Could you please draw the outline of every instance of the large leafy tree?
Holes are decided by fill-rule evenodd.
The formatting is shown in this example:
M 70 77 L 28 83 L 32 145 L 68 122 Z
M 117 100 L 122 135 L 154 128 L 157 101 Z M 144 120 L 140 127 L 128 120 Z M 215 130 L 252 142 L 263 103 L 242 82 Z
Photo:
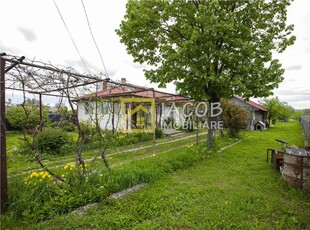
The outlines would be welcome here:
M 246 98 L 253 97 L 264 97 L 270 95 L 272 90 L 283 80 L 283 70 L 278 60 L 273 58 L 273 51 L 281 52 L 294 43 L 295 37 L 290 35 L 293 29 L 293 25 L 286 25 L 287 9 L 292 0 L 165 0 L 128 0 L 126 13 L 117 33 L 121 38 L 121 42 L 127 46 L 127 50 L 134 58 L 134 62 L 145 63 L 152 67 L 145 71 L 145 77 L 163 87 L 170 82 L 174 82 L 177 88 L 183 95 L 187 95 L 197 100 L 207 99 L 211 102 L 217 102 L 222 98 L 228 98 L 235 94 Z

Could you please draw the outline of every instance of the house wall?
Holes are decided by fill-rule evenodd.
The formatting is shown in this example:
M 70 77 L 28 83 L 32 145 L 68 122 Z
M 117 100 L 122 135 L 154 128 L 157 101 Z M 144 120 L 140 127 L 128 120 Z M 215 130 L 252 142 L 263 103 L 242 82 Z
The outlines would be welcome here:
M 239 105 L 243 107 L 247 107 L 248 110 L 250 106 L 250 105 L 245 102 L 238 99 L 234 97 L 233 97 L 229 100 L 231 101 L 235 104 Z
M 97 108 L 97 115 L 100 122 L 100 124 L 101 128 L 106 129 L 112 130 L 113 128 L 113 124 L 112 120 L 113 118 L 112 107 L 112 103 L 104 102 L 106 103 L 98 103 Z M 95 113 L 96 103 L 91 101 L 86 101 L 88 102 L 78 102 L 78 117 L 79 121 L 87 121 L 91 123 L 92 125 L 94 118 L 95 120 Z M 119 103 L 115 102 L 114 105 L 114 129 L 119 131 L 120 127 L 120 119 L 121 117 L 119 113 L 120 113 L 120 107 Z
M 186 120 L 182 115 L 182 106 L 176 104 L 175 106 L 171 107 L 173 103 L 165 103 L 156 105 L 156 123 L 161 127 L 165 127 L 165 121 L 169 118 L 167 117 L 173 118 L 174 123 L 181 123 Z M 96 103 L 91 101 L 87 101 L 83 102 L 78 102 L 78 117 L 80 121 L 87 121 L 92 123 L 95 118 L 95 113 Z M 113 126 L 112 121 L 112 107 L 111 103 L 106 102 L 104 106 L 108 109 L 104 112 L 102 112 L 100 102 L 97 109 L 97 110 L 101 128 L 112 130 Z M 120 113 L 120 103 L 114 101 L 114 129 L 120 132 L 121 126 L 121 122 L 122 116 Z M 123 125 L 124 125 L 130 129 L 131 125 L 131 116 L 127 120 L 123 121 Z M 149 113 L 147 117 L 146 123 L 150 126 L 151 122 L 151 113 Z M 129 111 L 131 108 L 131 104 L 128 107 Z
M 260 121 L 264 122 L 263 111 L 257 110 L 255 110 L 254 113 L 255 114 L 254 123 L 255 124 L 259 121 Z
M 160 111 L 158 108 L 157 112 L 157 116 L 161 116 L 161 118 L 159 124 L 162 127 L 167 127 L 168 123 L 167 123 L 169 120 L 173 122 L 175 124 L 181 124 L 185 121 L 185 117 L 182 115 L 183 103 L 162 103 L 159 105 L 162 112 L 160 115 L 159 111 Z
M 248 104 L 245 102 L 234 97 L 230 100 L 235 104 L 239 105 L 247 109 L 247 110 L 252 118 L 249 123 L 249 129 L 254 129 L 254 125 L 259 121 L 261 121 L 265 123 L 266 116 L 267 116 L 265 111 L 260 110 L 253 106 Z

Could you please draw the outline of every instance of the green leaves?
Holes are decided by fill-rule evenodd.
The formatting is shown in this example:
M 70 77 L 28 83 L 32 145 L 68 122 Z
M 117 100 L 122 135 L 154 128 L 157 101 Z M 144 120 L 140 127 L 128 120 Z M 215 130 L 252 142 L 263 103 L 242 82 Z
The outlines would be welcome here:
M 280 101 L 277 97 L 272 98 L 267 98 L 259 102 L 268 109 L 269 119 L 270 120 L 274 121 L 272 122 L 274 123 L 279 119 L 286 119 L 290 117 L 294 113 L 294 109 L 285 102 Z
M 36 140 L 36 145 L 39 150 L 43 153 L 44 152 L 48 153 L 57 154 L 59 153 L 61 148 L 68 142 L 69 142 L 69 138 L 68 134 L 64 131 L 60 129 L 45 128 L 42 132 L 37 135 Z
M 282 80 L 283 70 L 277 60 L 273 60 L 272 55 L 274 51 L 283 52 L 290 45 L 294 43 L 295 37 L 291 35 L 294 26 L 285 24 L 287 12 L 287 7 L 292 1 L 267 1 L 262 0 L 250 1 L 182 1 L 172 0 L 168 1 L 130 0 L 127 5 L 127 11 L 117 33 L 121 38 L 121 42 L 127 46 L 127 50 L 134 58 L 134 62 L 145 63 L 152 66 L 152 70 L 144 70 L 146 78 L 164 87 L 168 82 L 174 82 L 182 94 L 188 95 L 197 100 L 227 98 L 235 94 L 247 97 L 253 96 L 257 97 L 270 95 L 273 88 L 277 87 Z
M 39 102 L 35 100 L 27 99 L 22 107 L 22 105 L 13 105 L 9 103 L 7 106 L 6 115 L 6 117 L 11 125 L 15 128 L 18 129 L 29 129 L 34 128 L 40 124 L 39 103 Z M 48 120 L 48 106 L 42 106 L 43 110 L 43 120 L 46 121 Z

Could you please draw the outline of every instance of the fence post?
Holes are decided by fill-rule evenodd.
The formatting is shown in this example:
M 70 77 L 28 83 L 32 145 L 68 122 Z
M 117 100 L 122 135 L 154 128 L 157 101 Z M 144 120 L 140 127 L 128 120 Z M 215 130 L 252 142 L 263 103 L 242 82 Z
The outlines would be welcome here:
M 5 61 L 4 59 L 0 57 L 1 66 L 0 71 L 1 71 L 0 82 L 0 135 L 1 139 L 0 143 L 1 159 L 1 167 L 0 171 L 1 185 L 1 208 L 0 212 L 2 215 L 5 211 L 7 206 L 8 200 L 8 193 L 7 174 L 6 143 L 6 130 L 5 109 Z

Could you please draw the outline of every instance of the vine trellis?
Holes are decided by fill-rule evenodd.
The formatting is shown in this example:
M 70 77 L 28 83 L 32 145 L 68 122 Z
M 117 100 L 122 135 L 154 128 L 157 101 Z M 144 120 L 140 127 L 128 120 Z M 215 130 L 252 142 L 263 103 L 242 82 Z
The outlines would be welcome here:
M 43 127 L 42 110 L 42 96 L 58 97 L 61 104 L 65 97 L 73 114 L 73 122 L 77 127 L 79 135 L 76 144 L 76 164 L 81 165 L 83 170 L 77 172 L 82 175 L 85 174 L 85 163 L 83 159 L 82 154 L 86 138 L 86 134 L 81 127 L 80 123 L 77 116 L 76 102 L 80 100 L 91 100 L 95 101 L 96 110 L 95 114 L 91 118 L 92 123 L 95 124 L 96 130 L 100 138 L 106 138 L 101 127 L 97 112 L 98 104 L 103 96 L 100 93 L 100 84 L 105 85 L 109 84 L 110 96 L 109 92 L 104 96 L 112 105 L 109 109 L 111 115 L 108 119 L 112 119 L 113 127 L 114 132 L 114 103 L 116 97 L 153 97 L 156 102 L 158 107 L 160 102 L 170 101 L 189 100 L 174 94 L 164 93 L 157 91 L 152 88 L 142 87 L 122 82 L 113 81 L 108 76 L 102 75 L 97 75 L 81 74 L 75 68 L 55 65 L 51 63 L 47 63 L 33 59 L 28 59 L 23 56 L 21 57 L 1 53 L 0 57 L 1 61 L 1 72 L 0 91 L 1 101 L 0 112 L 1 118 L 0 122 L 1 132 L 1 214 L 5 211 L 8 201 L 7 182 L 6 147 L 5 90 L 19 91 L 22 92 L 24 101 L 21 105 L 27 115 L 27 110 L 23 107 L 26 101 L 26 93 L 31 94 L 39 95 L 40 123 L 33 133 L 33 141 L 37 133 L 41 132 Z M 34 143 L 29 141 L 24 131 L 24 139 L 34 154 L 34 158 L 41 167 L 55 177 L 58 182 L 64 179 L 57 175 L 47 168 L 41 160 Z M 105 145 L 100 144 L 98 153 L 91 162 L 93 163 L 100 155 L 107 168 L 110 168 L 105 156 L 109 141 L 108 139 Z M 153 151 L 155 151 L 156 139 L 154 131 L 153 138 Z
M 35 130 L 34 135 L 42 129 L 42 96 L 50 96 L 62 98 L 67 98 L 74 115 L 76 113 L 72 99 L 76 99 L 88 92 L 94 90 L 94 85 L 103 81 L 111 81 L 107 76 L 101 76 L 81 74 L 73 68 L 60 67 L 49 63 L 45 63 L 41 61 L 31 60 L 24 57 L 18 57 L 1 53 L 1 86 L 0 90 L 1 100 L 1 108 L 0 112 L 1 116 L 1 214 L 5 211 L 8 200 L 7 181 L 6 148 L 5 95 L 5 90 L 22 91 L 24 100 L 22 108 L 25 103 L 26 97 L 26 93 L 35 94 L 39 95 L 40 101 L 40 126 Z M 42 162 L 39 155 L 36 150 L 33 143 L 27 140 L 25 133 L 24 135 L 24 139 L 27 143 L 35 155 L 35 159 L 39 164 L 43 168 L 58 180 L 63 181 L 61 177 L 57 175 L 47 168 Z M 81 130 L 77 116 L 73 116 L 75 120 L 74 123 L 78 125 L 79 133 L 78 142 L 83 145 L 83 131 Z M 82 158 L 81 152 L 80 150 L 76 156 L 77 163 L 82 164 L 84 171 L 85 169 L 84 162 Z M 77 149 L 81 149 L 83 148 L 77 145 Z M 6 68 L 6 63 L 11 64 Z

